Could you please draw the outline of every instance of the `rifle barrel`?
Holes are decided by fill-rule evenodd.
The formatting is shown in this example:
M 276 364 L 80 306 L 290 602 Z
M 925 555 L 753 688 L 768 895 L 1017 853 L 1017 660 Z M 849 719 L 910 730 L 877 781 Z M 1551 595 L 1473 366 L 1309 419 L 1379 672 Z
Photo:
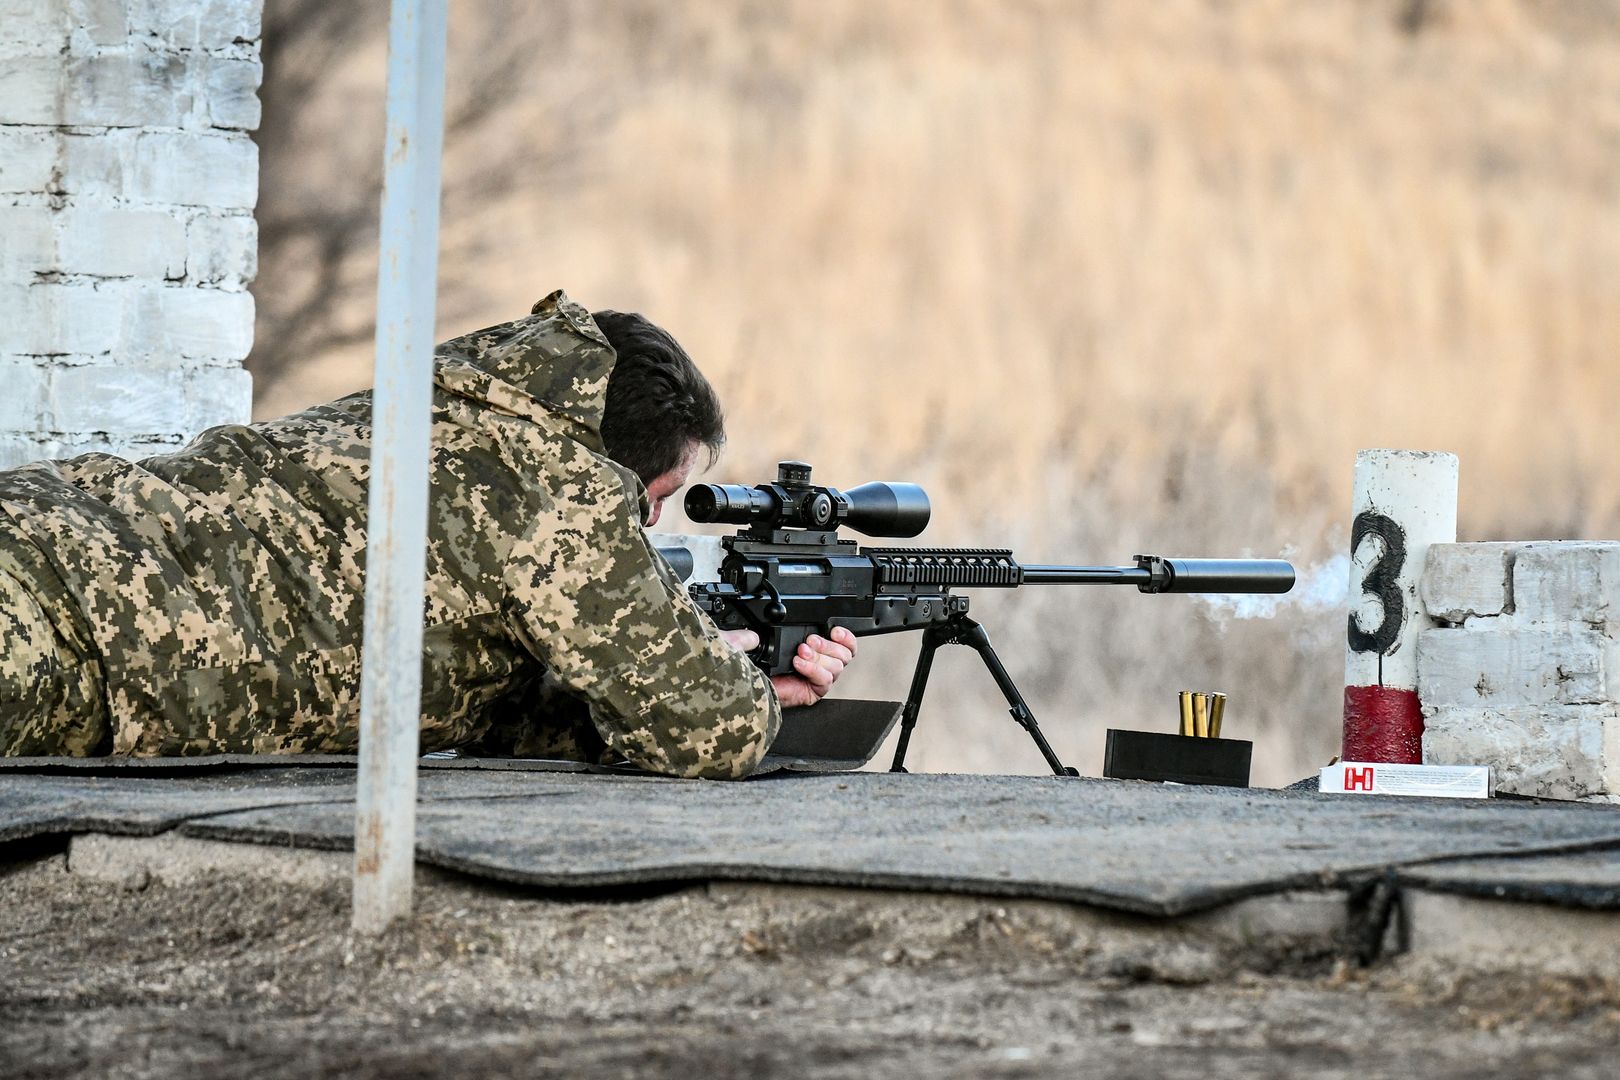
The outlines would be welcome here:
M 1126 584 L 1140 586 L 1151 582 L 1152 576 L 1149 570 L 1137 567 L 1074 566 L 1060 565 L 1023 565 L 1022 581 L 1026 584 Z

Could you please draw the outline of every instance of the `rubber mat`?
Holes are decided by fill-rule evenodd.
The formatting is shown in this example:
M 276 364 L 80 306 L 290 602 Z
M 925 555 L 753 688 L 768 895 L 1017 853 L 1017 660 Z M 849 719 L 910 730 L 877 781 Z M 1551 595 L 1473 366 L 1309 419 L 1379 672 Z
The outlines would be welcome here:
M 1592 907 L 1620 907 L 1620 812 L 1608 807 L 1487 802 L 1428 801 L 1051 778 L 868 773 L 826 776 L 780 774 L 740 785 L 568 772 L 426 769 L 419 778 L 418 844 L 423 861 L 479 876 L 549 888 L 593 888 L 728 879 L 873 886 L 1071 900 L 1149 914 L 1180 914 L 1261 892 L 1341 885 L 1397 868 L 1402 882 L 1428 888 Z M 329 768 L 255 769 L 187 777 L 0 774 L 0 841 L 90 831 L 148 835 L 174 829 L 193 836 L 323 848 L 348 848 L 352 838 L 353 773 Z
M 0 772 L 0 842 L 43 836 L 94 831 L 128 835 L 152 835 L 210 816 L 258 807 L 282 807 L 303 803 L 338 803 L 352 808 L 355 795 L 355 775 L 352 759 L 346 759 L 343 768 L 268 767 L 259 762 L 246 769 L 228 769 L 222 762 L 179 776 L 128 769 L 113 775 Z M 535 797 L 536 789 L 523 778 L 541 770 L 425 769 L 417 775 L 420 800 Z M 584 767 L 565 762 L 534 762 L 548 771 L 579 772 Z
M 1607 910 L 1620 910 L 1620 851 L 1614 849 L 1553 856 L 1536 855 L 1513 858 L 1472 859 L 1404 869 L 1397 876 L 1401 884 L 1428 890 L 1488 898 Z
M 0 774 L 0 842 L 67 833 L 98 832 L 132 835 L 154 835 L 200 817 L 254 808 L 320 800 L 353 800 L 354 778 L 353 770 L 277 769 L 218 775 L 199 774 L 179 779 L 142 775 L 43 775 L 19 772 Z
M 781 770 L 807 772 L 843 772 L 858 769 L 869 762 L 899 719 L 902 703 L 856 699 L 823 700 L 815 707 L 788 711 L 770 753 L 765 755 L 754 775 L 761 775 Z M 189 757 L 0 757 L 0 772 L 87 775 L 191 776 L 207 773 L 260 769 L 315 768 L 354 769 L 357 760 L 354 755 L 295 754 L 220 754 Z M 542 759 L 467 757 L 435 752 L 419 758 L 419 768 L 507 771 L 591 772 L 584 763 Z M 618 772 L 636 772 L 640 770 L 618 767 Z
M 9 772 L 46 775 L 158 777 L 195 777 L 207 774 L 265 770 L 355 770 L 358 759 L 353 755 L 295 754 L 219 754 L 190 757 L 161 757 L 141 758 L 113 756 L 82 758 L 56 757 L 24 757 L 0 758 L 0 777 Z M 417 760 L 421 770 L 586 772 L 591 767 L 579 762 L 542 759 L 442 756 L 432 753 Z
M 439 770 L 419 776 L 418 853 L 423 861 L 476 876 L 552 889 L 663 885 L 710 880 L 770 881 L 1050 898 L 1163 916 L 1192 912 L 1251 895 L 1290 889 L 1344 886 L 1396 868 L 1414 880 L 1440 871 L 1421 862 L 1620 847 L 1620 813 L 1607 807 L 1342 796 L 1064 778 L 868 773 L 834 775 L 780 774 L 746 783 L 709 783 L 582 773 Z M 352 773 L 327 769 L 281 769 L 178 778 L 0 774 L 0 839 L 89 831 L 151 834 L 173 828 L 189 836 L 332 849 L 352 845 Z

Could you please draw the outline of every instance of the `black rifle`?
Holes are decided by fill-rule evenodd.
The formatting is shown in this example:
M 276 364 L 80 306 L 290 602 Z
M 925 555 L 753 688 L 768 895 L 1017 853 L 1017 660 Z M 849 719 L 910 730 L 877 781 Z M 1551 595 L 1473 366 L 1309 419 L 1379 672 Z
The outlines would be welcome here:
M 1059 761 L 992 647 L 983 627 L 968 616 L 969 598 L 951 593 L 952 588 L 1009 588 L 1038 583 L 1129 584 L 1146 593 L 1286 593 L 1296 581 L 1292 565 L 1278 560 L 1171 559 L 1139 554 L 1133 566 L 1022 565 L 1005 549 L 859 547 L 836 533 L 843 525 L 872 536 L 912 537 L 924 530 L 931 512 L 927 494 L 915 484 L 873 482 L 846 491 L 811 485 L 809 464 L 781 461 L 776 482 L 754 486 L 694 485 L 685 495 L 685 512 L 694 522 L 743 524 L 746 529 L 721 541 L 725 552 L 718 581 L 690 584 L 691 599 L 723 629 L 754 629 L 761 643 L 749 656 L 769 675 L 791 672 L 795 650 L 812 634 L 826 635 L 841 626 L 860 636 L 921 629 L 924 639 L 901 718 L 901 732 L 891 770 L 901 772 L 936 650 L 947 644 L 968 645 L 980 655 L 1019 722 L 1057 775 L 1079 775 Z

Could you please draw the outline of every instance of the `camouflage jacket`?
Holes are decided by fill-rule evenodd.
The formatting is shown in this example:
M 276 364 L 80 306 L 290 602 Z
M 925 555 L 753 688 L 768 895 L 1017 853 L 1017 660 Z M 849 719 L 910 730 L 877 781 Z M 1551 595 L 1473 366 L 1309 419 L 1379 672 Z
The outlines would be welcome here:
M 587 312 L 559 292 L 536 304 L 532 316 L 451 340 L 437 348 L 425 613 L 422 748 L 603 755 L 676 776 L 734 777 L 746 774 L 764 753 L 780 724 L 779 704 L 764 676 L 695 609 L 640 527 L 646 496 L 638 478 L 603 456 L 599 425 L 614 353 Z M 269 423 L 212 428 L 180 452 L 131 462 L 99 453 L 0 473 L 0 507 L 11 520 L 0 532 L 0 564 L 60 617 L 64 639 L 83 642 L 103 677 L 108 731 L 92 752 L 169 756 L 222 752 L 347 752 L 356 749 L 371 403 L 362 393 Z

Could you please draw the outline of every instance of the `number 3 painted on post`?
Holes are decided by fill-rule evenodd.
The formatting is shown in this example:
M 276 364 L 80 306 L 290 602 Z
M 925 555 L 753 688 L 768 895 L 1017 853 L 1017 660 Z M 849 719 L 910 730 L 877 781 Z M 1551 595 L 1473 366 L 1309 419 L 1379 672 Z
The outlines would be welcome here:
M 1399 640 L 1406 616 L 1399 577 L 1407 556 L 1407 544 L 1405 530 L 1390 517 L 1368 510 L 1357 515 L 1353 523 L 1351 551 L 1356 552 L 1365 538 L 1375 537 L 1382 543 L 1383 553 L 1371 563 L 1361 583 L 1362 594 L 1376 597 L 1381 606 L 1383 616 L 1376 628 L 1370 632 L 1363 630 L 1353 609 L 1348 618 L 1348 644 L 1352 652 L 1386 654 Z

